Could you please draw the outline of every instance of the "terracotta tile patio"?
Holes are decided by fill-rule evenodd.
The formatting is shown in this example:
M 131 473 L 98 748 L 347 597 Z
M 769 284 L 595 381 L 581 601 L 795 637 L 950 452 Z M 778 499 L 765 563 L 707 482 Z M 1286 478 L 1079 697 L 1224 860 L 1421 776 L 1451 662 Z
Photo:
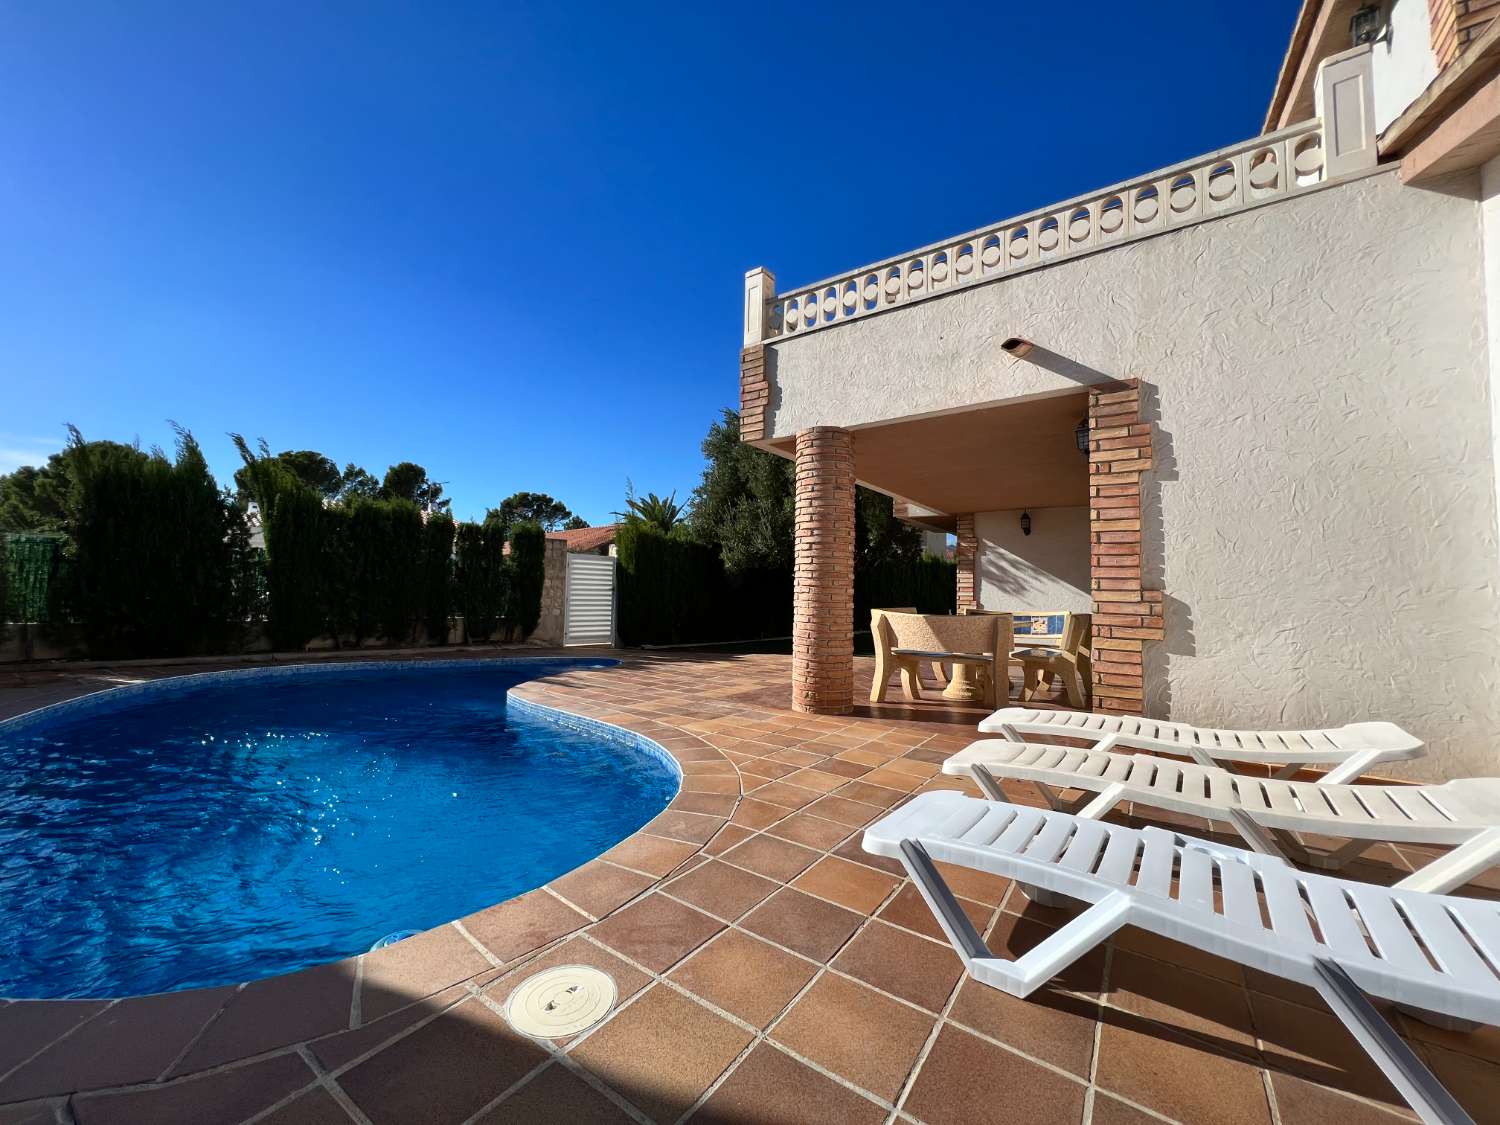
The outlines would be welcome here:
M 1206 955 L 1128 930 L 1025 1002 L 968 981 L 900 867 L 860 850 L 859 829 L 913 792 L 962 785 L 936 772 L 943 757 L 966 744 L 978 713 L 897 704 L 834 719 L 790 713 L 786 656 L 633 656 L 618 668 L 570 672 L 516 689 L 530 699 L 642 732 L 681 761 L 685 785 L 668 810 L 605 855 L 543 888 L 375 953 L 250 985 L 112 1002 L 0 1002 L 0 1122 L 526 1122 L 923 1122 L 1262 1123 L 1410 1120 L 1400 1100 L 1316 997 Z M 501 1012 L 510 991 L 537 971 L 573 962 L 598 966 L 615 978 L 620 998 L 606 1022 L 571 1038 L 537 1042 L 511 1031 Z M 1500 1120 L 1500 1032 L 1454 1034 L 1398 1018 L 1400 1027 L 1478 1121 Z M 1034 905 L 1004 879 L 948 870 L 963 905 L 997 953 L 1027 950 L 1068 915 Z M 99 686 L 80 677 L 0 675 L 0 715 Z M 1411 865 L 1393 848 L 1362 874 L 1390 881 Z M 195 670 L 125 668 L 127 678 Z

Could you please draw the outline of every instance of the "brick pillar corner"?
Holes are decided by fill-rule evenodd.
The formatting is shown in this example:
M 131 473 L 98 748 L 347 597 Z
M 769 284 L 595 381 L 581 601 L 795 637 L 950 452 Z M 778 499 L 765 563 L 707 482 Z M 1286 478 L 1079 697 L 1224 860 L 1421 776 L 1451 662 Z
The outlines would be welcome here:
M 1094 710 L 1108 713 L 1141 714 L 1144 709 L 1144 644 L 1164 637 L 1163 592 L 1144 588 L 1142 556 L 1142 475 L 1152 467 L 1152 425 L 1141 418 L 1139 380 L 1124 383 L 1091 389 L 1088 396 L 1090 437 L 1089 466 L 1091 581 L 1094 604 L 1091 662 Z
M 956 517 L 956 539 L 955 558 L 957 571 L 956 580 L 956 606 L 958 610 L 979 608 L 977 570 L 977 539 L 973 514 L 961 514 Z
M 766 345 L 756 344 L 743 348 L 740 359 L 740 439 L 747 442 L 765 439 L 765 417 L 770 397 L 767 370 Z
M 822 714 L 847 714 L 853 710 L 853 570 L 855 523 L 855 485 L 852 432 L 832 427 L 815 427 L 796 435 L 796 489 L 792 706 L 795 711 Z

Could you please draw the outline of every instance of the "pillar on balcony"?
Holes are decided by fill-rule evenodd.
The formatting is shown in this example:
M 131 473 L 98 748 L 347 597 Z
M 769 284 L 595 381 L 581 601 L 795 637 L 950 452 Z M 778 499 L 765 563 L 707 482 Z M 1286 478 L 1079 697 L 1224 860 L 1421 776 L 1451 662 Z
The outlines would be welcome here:
M 814 427 L 796 435 L 796 497 L 793 668 L 793 710 L 821 714 L 848 714 L 852 709 L 853 679 L 853 570 L 855 519 L 855 487 L 852 432 L 834 427 Z
M 956 515 L 956 540 L 955 556 L 956 568 L 956 606 L 958 610 L 979 607 L 977 573 L 977 541 L 974 517 L 972 513 Z

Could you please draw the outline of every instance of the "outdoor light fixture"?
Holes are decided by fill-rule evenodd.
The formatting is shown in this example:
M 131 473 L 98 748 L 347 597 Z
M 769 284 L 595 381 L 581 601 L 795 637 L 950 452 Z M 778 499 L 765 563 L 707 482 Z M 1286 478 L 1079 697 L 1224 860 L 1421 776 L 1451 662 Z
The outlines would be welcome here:
M 1031 352 L 1033 345 L 1031 341 L 1017 337 L 1011 337 L 1002 342 L 1001 346 L 1004 351 L 1017 358 L 1023 359 Z
M 1089 453 L 1089 430 L 1088 421 L 1086 417 L 1077 423 L 1074 432 L 1075 443 L 1079 452 L 1085 454 Z
M 1029 536 L 1031 533 L 1031 518 L 1028 511 L 1023 511 L 1020 517 L 1020 525 L 1023 535 Z
M 1385 37 L 1383 14 L 1380 6 L 1375 4 L 1366 4 L 1354 12 L 1349 23 L 1351 45 L 1356 47 L 1377 42 Z

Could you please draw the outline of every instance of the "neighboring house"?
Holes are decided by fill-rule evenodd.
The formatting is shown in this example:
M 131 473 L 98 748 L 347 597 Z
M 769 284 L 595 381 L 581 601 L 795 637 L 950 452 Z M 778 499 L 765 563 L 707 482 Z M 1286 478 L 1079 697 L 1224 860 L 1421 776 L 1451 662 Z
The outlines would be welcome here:
M 850 561 L 854 480 L 896 496 L 903 517 L 956 535 L 960 603 L 995 609 L 1093 611 L 1095 708 L 1270 730 L 1389 718 L 1429 741 L 1435 754 L 1409 773 L 1493 774 L 1500 760 L 1500 565 L 1496 513 L 1500 305 L 1500 22 L 1484 22 L 1500 6 L 1467 0 L 1398 0 L 1385 6 L 1306 0 L 1271 100 L 1266 135 L 803 287 L 779 292 L 769 270 L 747 273 L 740 395 L 743 439 L 796 459 L 798 511 L 793 706 L 806 711 L 847 711 L 852 686 Z
M 613 524 L 570 530 L 548 532 L 546 537 L 566 541 L 568 553 L 604 555 L 611 556 L 615 554 L 615 537 L 619 524 Z
M 247 509 L 245 519 L 248 532 L 248 546 L 254 550 L 266 550 L 266 537 L 264 520 L 258 506 L 252 503 Z

